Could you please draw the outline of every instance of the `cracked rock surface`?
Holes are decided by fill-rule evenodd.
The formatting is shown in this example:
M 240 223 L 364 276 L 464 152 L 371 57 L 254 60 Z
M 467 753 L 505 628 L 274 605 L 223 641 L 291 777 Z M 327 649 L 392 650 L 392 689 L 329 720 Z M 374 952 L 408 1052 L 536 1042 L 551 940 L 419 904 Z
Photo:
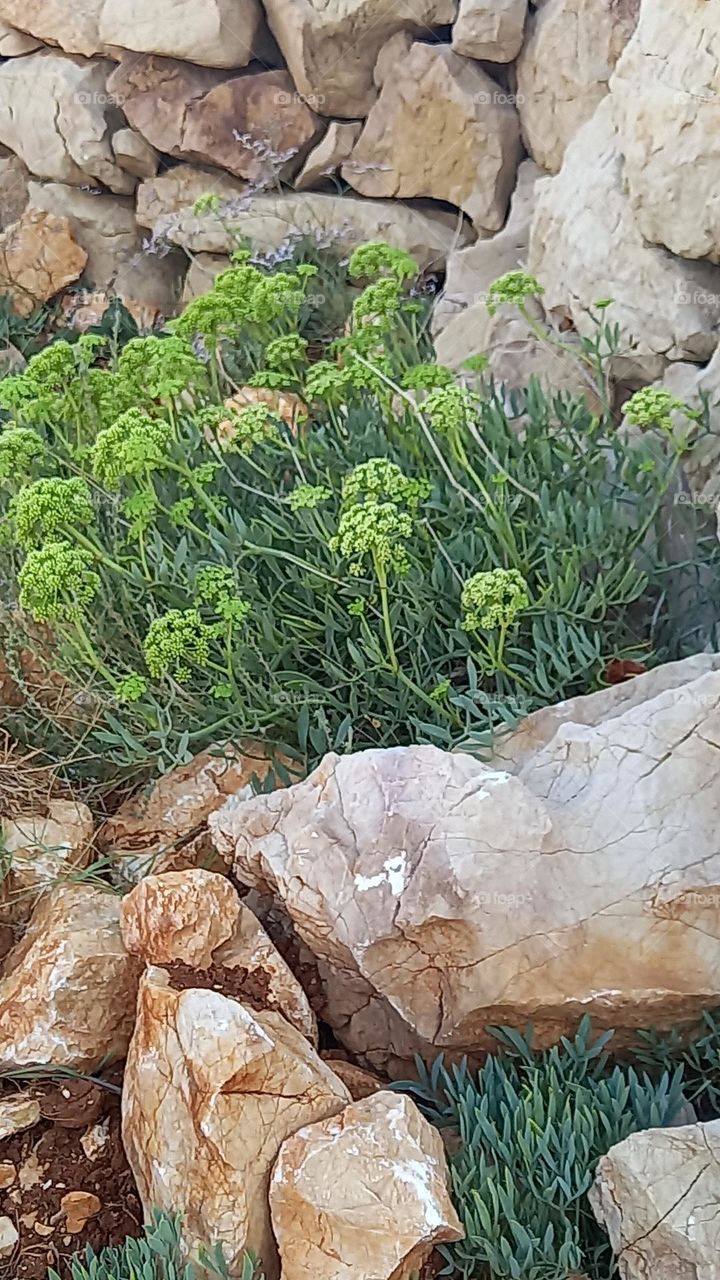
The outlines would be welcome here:
M 242 882 L 273 891 L 318 962 L 324 985 L 324 1016 L 347 1047 L 377 1067 L 403 1072 L 415 1052 L 468 1052 L 487 1046 L 487 1024 L 535 1025 L 538 1044 L 553 1042 L 588 1012 L 597 1028 L 617 1028 L 621 1044 L 637 1027 L 690 1022 L 717 999 L 720 958 L 720 854 L 717 847 L 717 791 L 720 780 L 720 672 L 694 658 L 667 677 L 653 672 L 632 681 L 630 694 L 610 689 L 581 700 L 578 721 L 567 703 L 545 722 L 547 736 L 513 762 L 510 738 L 497 768 L 429 746 L 366 751 L 350 756 L 329 755 L 305 781 L 277 794 L 230 801 L 210 819 L 214 839 Z

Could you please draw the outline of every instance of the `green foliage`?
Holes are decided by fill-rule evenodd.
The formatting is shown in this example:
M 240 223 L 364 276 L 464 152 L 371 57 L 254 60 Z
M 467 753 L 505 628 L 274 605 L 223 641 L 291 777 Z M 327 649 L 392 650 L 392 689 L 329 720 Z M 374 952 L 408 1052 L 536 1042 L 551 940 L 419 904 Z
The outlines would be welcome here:
M 229 1280 L 229 1272 L 220 1247 L 202 1251 L 198 1262 L 186 1262 L 181 1249 L 181 1218 L 155 1211 L 150 1225 L 145 1228 L 145 1237 L 140 1239 L 128 1238 L 122 1246 L 105 1248 L 97 1255 L 89 1246 L 82 1255 L 78 1255 L 70 1260 L 70 1280 L 209 1280 L 212 1276 L 220 1280 Z M 240 1280 L 262 1280 L 256 1261 L 246 1253 Z M 48 1280 L 61 1280 L 56 1271 L 49 1269 Z
M 459 1134 L 459 1150 L 450 1159 L 451 1189 L 467 1237 L 460 1243 L 440 1248 L 447 1262 L 445 1273 L 471 1280 L 484 1273 L 502 1280 L 564 1280 L 575 1271 L 599 1280 L 615 1274 L 608 1238 L 597 1224 L 587 1199 L 598 1158 L 635 1130 L 669 1124 L 682 1102 L 682 1069 L 666 1070 L 655 1080 L 627 1065 L 609 1065 L 607 1048 L 612 1032 L 593 1040 L 587 1017 L 573 1039 L 542 1053 L 533 1051 L 531 1032 L 525 1037 L 510 1029 L 490 1029 L 501 1046 L 475 1075 L 464 1064 L 446 1069 L 440 1056 L 430 1071 L 419 1062 L 420 1084 L 405 1082 L 395 1087 L 411 1092 L 430 1120 L 440 1127 L 452 1127 Z
M 168 334 L 117 342 L 102 333 L 53 344 L 32 358 L 23 374 L 0 382 L 0 400 L 8 419 L 0 431 L 0 570 L 9 604 L 0 615 L 0 642 L 9 655 L 28 641 L 14 604 L 52 628 L 49 658 L 87 698 L 90 720 L 54 719 L 36 706 L 7 727 L 63 760 L 82 754 L 84 776 L 166 768 L 224 739 L 255 736 L 310 762 L 326 751 L 424 741 L 481 751 L 499 729 L 539 706 L 599 687 L 607 661 L 619 656 L 653 658 L 654 627 L 665 582 L 658 518 L 682 451 L 670 433 L 621 439 L 610 412 L 594 414 L 582 396 L 546 396 L 534 382 L 521 396 L 491 385 L 470 392 L 434 361 L 426 333 L 427 311 L 407 255 L 380 244 L 353 253 L 348 272 L 366 287 L 339 283 L 338 267 L 287 258 L 268 266 L 242 249 L 209 294 L 190 305 Z M 331 313 L 344 299 L 334 332 L 318 347 L 308 330 L 309 289 L 333 287 Z M 582 354 L 603 392 L 603 364 L 620 339 L 602 314 Z M 505 279 L 492 295 L 523 307 L 533 282 Z M 267 397 L 280 389 L 308 407 L 290 423 Z M 249 385 L 267 388 L 263 400 L 239 405 L 232 394 Z M 714 540 L 706 563 L 716 565 L 719 549 Z
M 701 1032 L 688 1041 L 688 1037 L 676 1031 L 662 1033 L 650 1030 L 639 1033 L 641 1044 L 634 1052 L 635 1059 L 647 1068 L 651 1075 L 656 1076 L 659 1072 L 671 1070 L 678 1064 L 682 1065 L 685 1097 L 695 1108 L 700 1119 L 720 1118 L 720 1009 L 704 1012 Z

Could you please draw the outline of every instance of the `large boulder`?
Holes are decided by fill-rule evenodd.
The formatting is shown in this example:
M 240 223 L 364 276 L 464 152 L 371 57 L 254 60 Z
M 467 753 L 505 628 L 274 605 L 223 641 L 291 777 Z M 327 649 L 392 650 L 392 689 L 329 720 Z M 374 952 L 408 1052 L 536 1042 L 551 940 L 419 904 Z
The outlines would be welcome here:
M 232 208 L 235 203 L 242 208 L 246 207 L 245 201 L 247 185 L 219 171 L 212 172 L 202 168 L 186 164 L 180 164 L 142 182 L 138 188 L 136 203 L 136 218 L 141 226 L 154 230 L 160 220 L 184 211 L 191 211 L 196 201 L 206 195 L 215 195 Z
M 117 164 L 110 142 L 112 121 L 119 117 L 106 83 L 113 64 L 103 59 L 88 60 L 43 50 L 24 57 L 11 59 L 0 65 L 0 142 L 21 158 L 31 173 L 38 177 L 81 186 L 100 182 L 115 193 L 131 193 L 137 180 Z
M 269 1175 L 283 1141 L 303 1126 L 338 1114 L 350 1100 L 347 1090 L 317 1055 L 303 1035 L 277 1013 L 256 1012 L 216 991 L 195 989 L 173 990 L 162 969 L 150 969 L 141 981 L 136 1026 L 128 1056 L 123 1088 L 123 1138 L 128 1157 L 146 1213 L 156 1208 L 183 1214 L 183 1233 L 191 1248 L 199 1241 L 221 1245 L 232 1276 L 240 1274 L 243 1251 L 249 1248 L 260 1255 L 267 1280 L 275 1280 L 279 1270 L 268 1205 Z
M 29 316 L 37 307 L 55 297 L 60 291 L 80 277 L 87 260 L 87 255 L 74 237 L 69 220 L 29 207 L 18 221 L 7 226 L 0 236 L 0 290 L 10 301 L 13 309 L 18 315 Z
M 588 121 L 608 91 L 608 83 L 614 67 L 636 24 L 641 0 L 546 0 L 536 8 L 528 24 L 524 45 L 517 63 L 517 100 L 526 147 L 540 166 L 553 173 L 559 172 L 568 145 L 580 127 Z
M 376 1065 L 405 1071 L 413 1052 L 462 1054 L 488 1047 L 487 1025 L 534 1026 L 539 1046 L 554 1042 L 588 1013 L 597 1029 L 616 1027 L 621 1045 L 641 1026 L 691 1023 L 720 996 L 720 859 L 716 835 L 720 759 L 714 745 L 720 728 L 720 670 L 698 670 L 692 659 L 683 683 L 676 671 L 670 688 L 654 672 L 633 681 L 629 707 L 606 691 L 596 695 L 600 717 L 585 708 L 585 723 L 572 720 L 572 707 L 560 704 L 556 730 L 514 769 L 507 759 L 491 767 L 463 753 L 447 754 L 432 746 L 371 750 L 348 756 L 329 755 L 307 780 L 281 793 L 226 803 L 209 821 L 222 854 L 233 854 L 239 880 L 274 892 L 316 958 L 325 985 L 323 1014 L 346 1046 Z
M 464 211 L 479 229 L 498 230 L 503 224 L 521 153 L 519 120 L 509 95 L 475 63 L 454 53 L 448 46 L 417 42 L 387 70 L 378 100 L 372 108 L 350 158 L 342 167 L 342 176 L 361 194 L 378 197 L 429 197 L 450 202 Z
M 631 1135 L 600 1159 L 590 1201 L 599 1222 L 608 1232 L 622 1280 L 710 1280 L 714 1280 L 718 1272 L 718 1207 L 720 1203 L 720 1119 L 710 1122 L 663 1129 L 649 1129 Z
M 383 1090 L 345 1108 L 340 1115 L 302 1128 L 282 1144 L 269 1188 L 272 1222 L 281 1259 L 283 1280 L 406 1280 L 420 1272 L 435 1246 L 462 1238 L 462 1228 L 448 1193 L 445 1153 L 440 1133 L 425 1120 L 409 1097 Z
M 366 116 L 376 96 L 373 73 L 378 56 L 395 33 L 405 31 L 425 37 L 434 27 L 452 22 L 457 11 L 457 0 L 415 0 L 412 6 L 389 4 L 385 0 L 278 0 L 264 0 L 268 21 L 299 92 L 313 109 L 324 115 L 350 118 Z
M 458 54 L 491 62 L 508 63 L 516 58 L 522 46 L 525 22 L 528 9 L 528 0 L 460 0 L 458 16 L 452 30 L 452 47 Z
M 614 304 L 606 316 L 620 327 L 624 342 L 622 355 L 613 359 L 612 367 L 619 375 L 647 382 L 661 376 L 667 360 L 707 361 L 712 356 L 720 334 L 720 269 L 707 263 L 686 261 L 647 243 L 637 225 L 625 184 L 625 168 L 610 95 L 601 103 L 591 121 L 582 128 L 569 145 L 560 174 L 536 184 L 537 201 L 531 227 L 528 266 L 545 288 L 543 304 L 558 322 L 570 320 L 584 337 L 597 333 L 596 301 L 612 299 Z
M 720 0 L 643 0 L 637 31 L 627 47 L 610 82 L 630 198 L 640 232 L 650 242 L 663 245 L 684 258 L 707 258 L 720 263 L 720 200 L 717 193 L 720 176 Z

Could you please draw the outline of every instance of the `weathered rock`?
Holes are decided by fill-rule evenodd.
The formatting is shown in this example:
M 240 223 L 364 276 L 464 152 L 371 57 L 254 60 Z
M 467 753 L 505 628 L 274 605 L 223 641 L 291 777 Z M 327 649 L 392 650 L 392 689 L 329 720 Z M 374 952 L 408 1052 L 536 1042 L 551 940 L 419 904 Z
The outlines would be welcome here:
M 570 144 L 559 176 L 538 183 L 530 238 L 528 266 L 546 288 L 542 303 L 557 322 L 569 319 L 583 336 L 596 332 L 593 307 L 596 301 L 611 298 L 614 304 L 606 314 L 623 332 L 625 352 L 610 362 L 615 374 L 650 381 L 660 377 L 667 360 L 705 361 L 714 353 L 720 331 L 720 270 L 708 264 L 683 260 L 646 243 L 637 227 L 624 183 L 624 169 L 610 95 L 601 103 L 591 121 L 583 127 Z
M 334 176 L 345 161 L 349 159 L 362 128 L 361 122 L 352 122 L 330 121 L 323 137 L 309 154 L 300 172 L 294 180 L 293 186 L 296 191 L 312 190 L 328 178 Z
M 523 48 L 517 63 L 517 102 L 527 149 L 540 166 L 554 173 L 559 172 L 567 146 L 580 127 L 588 121 L 608 91 L 608 81 L 615 65 L 636 24 L 641 0 L 544 0 L 529 20 Z M 600 163 L 596 154 L 588 157 L 591 164 Z
M 12 57 L 23 56 L 40 48 L 41 42 L 34 38 L 0 20 L 0 57 Z
M 183 869 L 194 865 L 197 858 L 207 867 L 213 862 L 213 849 L 204 836 L 209 815 L 222 805 L 229 796 L 246 788 L 251 795 L 253 779 L 261 782 L 266 778 L 272 762 L 260 741 L 246 740 L 237 747 L 231 745 L 198 754 L 191 762 L 163 775 L 148 791 L 132 795 L 105 824 L 100 833 L 101 845 L 128 879 L 135 880 L 148 873 Z M 216 869 L 224 869 L 220 862 Z
M 159 166 L 159 156 L 155 149 L 135 130 L 128 128 L 123 128 L 114 133 L 111 140 L 112 149 L 118 164 L 128 172 L 141 179 L 153 177 L 157 174 Z
M 33 1127 L 39 1122 L 41 1115 L 40 1105 L 38 1099 L 22 1094 L 1 1097 L 0 1102 L 0 1140 Z
M 92 815 L 86 805 L 64 800 L 49 800 L 46 817 L 30 814 L 0 820 L 0 845 L 9 861 L 9 868 L 3 882 L 4 902 L 0 915 L 17 920 L 28 918 L 40 893 L 55 882 L 87 864 L 94 827 Z
M 250 61 L 262 32 L 262 10 L 256 0 L 244 0 L 240 7 L 235 0 L 190 0 L 182 5 L 182 15 L 179 19 L 176 0 L 157 0 L 150 6 L 143 0 L 83 0 L 82 5 L 69 5 L 63 0 L 0 0 L 0 17 L 50 45 L 58 45 L 67 52 L 90 56 L 98 53 L 119 54 L 122 48 L 186 59 L 197 63 L 220 67 L 242 67 Z
M 386 1091 L 347 1106 L 340 1115 L 304 1127 L 283 1143 L 271 1178 L 270 1199 L 273 1228 L 278 1243 L 284 1280 L 400 1280 L 405 1280 L 420 1271 L 435 1246 L 463 1238 L 463 1232 L 448 1193 L 445 1155 L 441 1135 L 424 1119 L 410 1097 Z
M 637 31 L 628 45 L 612 78 L 611 89 L 631 202 L 640 232 L 650 242 L 663 245 L 682 257 L 720 262 L 720 202 L 717 195 L 720 166 L 720 8 L 717 1 L 688 3 L 678 0 L 643 0 Z
M 422 268 L 441 267 L 451 249 L 469 243 L 473 236 L 451 215 L 426 209 L 420 210 L 401 203 L 316 193 L 291 193 L 279 196 L 256 196 L 250 201 L 239 200 L 216 214 L 197 214 L 187 207 L 176 214 L 156 217 L 158 178 L 141 186 L 138 198 L 138 220 L 152 227 L 155 236 L 195 254 L 229 254 L 236 248 L 238 236 L 248 237 L 257 252 L 275 250 L 288 241 L 308 236 L 320 246 L 333 245 L 340 253 L 346 253 L 368 241 L 381 240 L 410 253 Z M 146 194 L 142 188 L 152 187 Z
M 69 1235 L 78 1234 L 83 1231 L 88 1221 L 97 1215 L 103 1207 L 100 1199 L 93 1193 L 81 1191 L 70 1191 L 63 1196 L 60 1203 L 60 1208 L 65 1218 L 65 1229 Z
M 231 262 L 228 255 L 201 254 L 193 255 L 185 280 L 182 299 L 183 306 L 186 306 L 197 297 L 204 295 L 211 290 L 218 275 L 230 268 Z
M 342 167 L 342 176 L 361 194 L 378 197 L 432 197 L 453 203 L 469 215 L 476 227 L 495 230 L 502 226 L 521 154 L 519 120 L 509 95 L 474 62 L 460 57 L 447 46 L 415 42 L 406 56 L 398 60 L 383 84 L 378 100 L 371 110 L 351 157 Z
M 348 1090 L 353 1101 L 359 1101 L 379 1092 L 385 1088 L 385 1082 L 374 1073 L 347 1060 L 327 1053 L 321 1055 Z
M 712 513 L 720 500 L 720 433 L 717 429 L 718 413 L 720 406 L 720 347 L 708 365 L 700 369 L 697 365 L 680 362 L 668 367 L 661 384 L 675 397 L 695 410 L 702 410 L 704 402 L 708 405 L 710 430 L 693 428 L 686 415 L 680 411 L 674 415 L 677 436 L 690 439 L 690 446 L 682 456 L 682 471 L 687 483 L 675 499 L 677 505 L 684 505 L 684 501 L 695 503 Z
M 72 235 L 68 219 L 55 216 L 33 208 L 27 210 L 17 222 L 7 227 L 0 235 L 0 290 L 10 298 L 15 313 L 28 317 L 38 305 L 51 299 L 65 287 L 79 278 L 87 259 L 86 253 L 76 242 Z
M 389 5 L 383 0 L 334 0 L 327 4 L 317 0 L 266 0 L 265 6 L 270 27 L 283 54 L 298 91 L 313 109 L 324 115 L 349 118 L 366 116 L 376 96 L 373 80 L 373 72 L 379 53 L 394 34 L 402 30 L 424 37 L 435 26 L 453 22 L 458 0 L 418 0 L 410 7 Z
M 155 1206 L 183 1214 L 183 1230 L 188 1242 L 221 1243 L 232 1274 L 241 1263 L 243 1249 L 251 1248 L 261 1256 L 269 1280 L 277 1277 L 277 1261 L 267 1201 L 269 1174 L 283 1140 L 300 1127 L 339 1113 L 350 1099 L 345 1088 L 316 1054 L 302 1034 L 275 1013 L 256 1013 L 215 991 L 187 989 L 178 993 L 170 989 L 161 970 L 150 970 L 140 983 L 137 1024 L 127 1060 L 123 1097 L 123 1136 L 127 1154 L 147 1213 Z
M 108 92 L 107 80 L 113 64 L 103 59 L 90 61 L 44 50 L 22 58 L 12 59 L 0 65 L 0 141 L 21 158 L 31 172 L 39 177 L 79 186 L 100 181 L 113 192 L 130 193 L 136 181 L 116 163 L 110 143 L 110 123 L 117 111 Z
M 452 46 L 456 53 L 469 57 L 493 62 L 506 63 L 515 60 L 522 46 L 524 29 L 529 0 L 460 0 L 459 13 L 452 32 Z
M 108 309 L 112 304 L 116 295 L 100 290 L 79 290 L 71 294 L 66 294 L 61 301 L 61 312 L 67 327 L 81 333 L 102 322 Z M 150 330 L 156 326 L 162 314 L 157 307 L 139 303 L 126 296 L 119 299 L 140 330 Z
M 13 1221 L 7 1215 L 0 1217 L 0 1257 L 5 1258 L 10 1257 L 14 1252 L 19 1240 L 19 1233 Z
M 720 669 L 696 676 L 697 664 L 659 680 L 656 672 L 632 680 L 628 692 L 606 691 L 588 698 L 583 722 L 564 721 L 574 708 L 559 706 L 557 730 L 511 772 L 426 746 L 327 757 L 307 780 L 282 793 L 229 803 L 211 818 L 211 828 L 222 855 L 234 854 L 239 880 L 274 891 L 318 962 L 325 989 L 323 1014 L 348 1049 L 393 1072 L 416 1051 L 464 1053 L 487 1046 L 487 1025 L 535 1026 L 538 1044 L 551 1043 L 589 1012 L 596 1027 L 617 1027 L 620 1044 L 639 1026 L 689 1023 L 717 999 L 717 967 L 720 960 L 720 871 L 713 797 L 720 770 L 714 743 L 720 724 Z
M 108 82 L 112 93 L 117 96 L 131 125 L 154 147 L 169 155 L 224 167 L 235 176 L 260 181 L 286 175 L 298 165 L 321 130 L 320 120 L 297 94 L 289 74 L 282 70 L 269 70 L 228 78 L 220 73 L 161 58 L 126 54 Z
M 40 899 L 22 941 L 8 955 L 0 985 L 0 1065 L 8 1068 L 40 1063 L 91 1071 L 104 1058 L 123 1056 L 133 1027 L 138 962 L 127 954 L 119 934 L 119 898 L 86 884 L 56 887 Z
M 31 177 L 28 169 L 19 157 L 12 155 L 0 159 L 0 231 L 20 219 L 27 208 L 29 184 Z
M 192 208 L 197 200 L 206 195 L 218 195 L 224 202 L 243 201 L 247 190 L 247 184 L 239 182 L 220 172 L 212 173 L 190 165 L 181 164 L 149 180 L 141 183 L 137 192 L 137 220 L 143 227 L 154 228 L 161 219 Z
M 677 1280 L 686 1277 L 696 1280 L 713 1280 L 717 1273 L 718 1207 L 720 1200 L 720 1119 L 710 1122 L 663 1129 L 649 1129 L 631 1135 L 600 1159 L 590 1201 L 598 1220 L 606 1229 L 617 1258 L 621 1280 L 643 1280 L 651 1275 L 657 1280 Z

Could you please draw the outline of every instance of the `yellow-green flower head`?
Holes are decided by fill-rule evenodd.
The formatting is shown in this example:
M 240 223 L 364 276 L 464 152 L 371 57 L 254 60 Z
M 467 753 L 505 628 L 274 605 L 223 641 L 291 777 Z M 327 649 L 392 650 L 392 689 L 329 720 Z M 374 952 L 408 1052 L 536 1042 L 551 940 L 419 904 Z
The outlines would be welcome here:
M 358 465 L 347 475 L 343 483 L 343 501 L 345 505 L 370 501 L 374 502 L 387 501 L 406 508 L 414 517 L 420 504 L 430 496 L 431 486 L 426 479 L 411 479 L 404 474 L 398 465 L 383 457 L 376 457 Z
M 495 280 L 489 287 L 486 300 L 486 304 L 490 315 L 494 315 L 498 306 L 506 303 L 522 306 L 528 298 L 541 296 L 544 292 L 544 288 L 535 277 L 525 271 L 518 270 L 507 273 Z
M 118 683 L 116 690 L 116 696 L 120 702 L 129 704 L 134 703 L 142 699 L 148 690 L 147 682 L 143 676 L 138 673 L 133 672 Z
M 76 353 L 72 345 L 66 341 L 61 340 L 46 347 L 30 359 L 23 375 L 25 380 L 41 387 L 62 387 L 76 375 Z
M 132 339 L 123 349 L 118 361 L 118 373 L 142 393 L 145 399 L 174 398 L 206 377 L 205 367 L 194 353 L 189 342 L 175 334 L 169 337 L 161 338 L 153 335 L 143 338 Z
M 117 488 L 122 479 L 146 475 L 150 472 L 162 469 L 167 462 L 172 440 L 172 429 L 169 423 L 151 418 L 138 409 L 129 409 L 119 417 L 113 425 L 98 433 L 91 451 L 93 473 L 100 483 L 111 489 Z
M 461 598 L 463 616 L 462 627 L 469 632 L 509 626 L 520 612 L 527 608 L 530 602 L 526 580 L 518 570 L 497 569 L 476 573 L 464 585 Z
M 687 407 L 665 388 L 646 387 L 634 393 L 624 406 L 624 412 L 627 420 L 630 424 L 643 428 L 656 426 L 669 431 L 672 427 L 672 413 Z
M 453 383 L 430 391 L 421 406 L 423 414 L 428 417 L 434 430 L 443 435 L 451 434 L 464 427 L 468 419 L 476 415 L 476 399 L 469 390 Z
M 68 479 L 54 477 L 39 480 L 22 488 L 10 504 L 10 514 L 14 524 L 18 544 L 26 549 L 38 546 L 46 539 L 53 539 L 75 528 L 81 530 L 94 522 L 95 514 L 90 492 L 85 480 L 79 477 Z
M 174 609 L 167 612 L 152 623 L 144 640 L 143 648 L 145 660 L 150 674 L 157 680 L 169 674 L 182 684 L 191 678 L 193 668 L 205 669 L 208 665 L 211 642 L 215 636 L 215 630 L 203 621 L 197 608 L 182 610 Z
M 225 566 L 208 565 L 200 568 L 197 572 L 195 580 L 196 591 L 199 599 L 213 604 L 222 598 L 236 594 L 236 585 L 234 576 L 231 570 Z
M 0 430 L 0 480 L 16 478 L 21 479 L 27 477 L 31 470 L 34 462 L 45 454 L 45 445 L 39 434 L 30 428 L 8 426 Z
M 308 402 L 315 400 L 323 400 L 333 403 L 340 401 L 346 393 L 348 382 L 345 372 L 336 364 L 327 360 L 320 360 L 312 364 L 306 376 L 303 393 L 304 399 Z
M 427 362 L 413 366 L 407 370 L 402 380 L 402 387 L 408 390 L 431 391 L 452 385 L 454 378 L 451 370 L 444 366 L 431 362 Z
M 348 273 L 352 279 L 364 279 L 384 275 L 391 276 L 400 281 L 415 277 L 419 271 L 418 265 L 408 253 L 394 248 L 383 242 L 371 242 L 357 248 L 351 256 L 348 266 Z
M 322 503 L 331 497 L 331 491 L 326 485 L 298 484 L 293 491 L 289 494 L 288 501 L 291 510 L 295 512 L 301 510 L 314 510 Z
M 281 372 L 288 371 L 292 372 L 297 365 L 306 361 L 307 341 L 298 334 L 292 333 L 272 340 L 265 349 L 265 359 L 269 369 Z
M 232 423 L 232 433 L 226 441 L 224 447 L 238 450 L 245 454 L 250 454 L 255 446 L 267 441 L 278 439 L 282 421 L 277 415 L 269 411 L 268 407 L 260 402 L 226 414 L 226 419 Z
M 223 201 L 219 195 L 211 193 L 204 193 L 195 202 L 193 206 L 193 214 L 200 215 L 210 213 L 215 215 L 219 213 L 222 207 Z
M 30 551 L 18 575 L 20 606 L 40 622 L 77 621 L 95 598 L 100 586 L 100 578 L 91 568 L 93 561 L 90 553 L 64 540 L 46 541 L 41 548 Z
M 386 328 L 395 320 L 402 301 L 402 285 L 396 278 L 387 277 L 368 285 L 352 306 L 352 323 L 354 332 L 366 325 L 378 329 Z
M 337 533 L 330 541 L 330 548 L 339 552 L 341 556 L 350 560 L 350 572 L 357 576 L 363 572 L 363 560 L 368 557 L 383 570 L 391 569 L 401 575 L 408 571 L 409 563 L 405 542 L 412 536 L 414 528 L 413 519 L 407 511 L 399 508 L 395 503 L 372 500 L 359 504 L 352 504 L 341 514 Z

